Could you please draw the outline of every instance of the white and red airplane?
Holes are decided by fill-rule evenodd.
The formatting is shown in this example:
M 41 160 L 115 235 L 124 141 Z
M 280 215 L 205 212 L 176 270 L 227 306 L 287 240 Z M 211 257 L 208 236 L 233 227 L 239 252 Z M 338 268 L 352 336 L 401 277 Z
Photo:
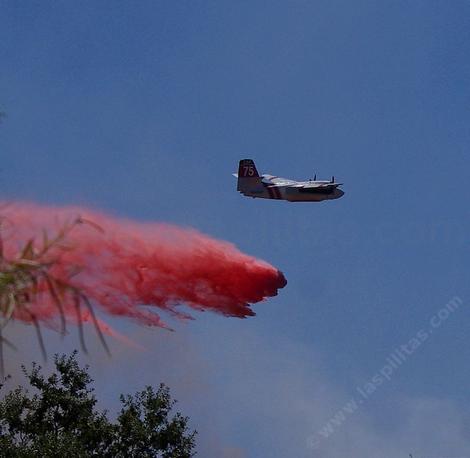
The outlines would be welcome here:
M 239 162 L 238 174 L 233 175 L 238 178 L 237 189 L 241 194 L 248 197 L 284 200 L 295 202 L 315 202 L 333 199 L 337 199 L 343 196 L 344 192 L 338 188 L 343 183 L 336 183 L 334 177 L 329 181 L 317 181 L 315 176 L 313 180 L 303 181 L 296 181 L 266 174 L 259 175 L 254 162 L 252 159 L 244 159 Z

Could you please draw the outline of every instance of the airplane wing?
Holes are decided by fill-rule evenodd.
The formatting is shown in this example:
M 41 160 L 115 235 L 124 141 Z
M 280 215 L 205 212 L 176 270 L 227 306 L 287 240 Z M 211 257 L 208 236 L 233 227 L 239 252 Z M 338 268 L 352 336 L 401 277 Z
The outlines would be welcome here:
M 263 175 L 262 182 L 264 184 L 268 186 L 266 187 L 272 188 L 289 187 L 311 189 L 315 188 L 320 189 L 327 189 L 336 188 L 343 183 L 339 183 L 324 181 L 308 181 L 300 182 L 288 179 L 270 175 Z
M 314 182 L 310 183 L 301 183 L 297 186 L 295 187 L 300 187 L 308 189 L 309 188 L 335 188 L 343 184 L 341 183 L 317 183 Z
M 279 177 L 268 175 L 263 175 L 262 183 L 268 185 L 268 187 L 278 187 L 291 186 L 297 184 L 298 182 L 291 180 Z
M 281 181 L 267 180 L 263 180 L 263 183 L 267 185 L 267 187 L 272 188 L 277 187 L 275 188 L 286 187 L 296 188 L 313 189 L 327 189 L 336 188 L 342 184 L 340 183 L 329 183 L 307 182 L 301 183 L 303 182 L 297 182 L 290 180 Z

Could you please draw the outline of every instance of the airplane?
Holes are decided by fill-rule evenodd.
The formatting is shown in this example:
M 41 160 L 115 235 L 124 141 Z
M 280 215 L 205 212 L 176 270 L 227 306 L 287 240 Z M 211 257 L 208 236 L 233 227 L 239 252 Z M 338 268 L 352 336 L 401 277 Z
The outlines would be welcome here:
M 260 198 L 284 200 L 292 202 L 316 202 L 326 200 L 337 199 L 343 196 L 345 192 L 338 188 L 343 184 L 335 182 L 334 176 L 330 181 L 317 181 L 315 176 L 313 180 L 303 181 L 296 181 L 267 174 L 259 174 L 252 159 L 242 159 L 239 163 L 238 174 L 232 174 L 238 178 L 237 187 L 237 191 L 246 196 L 254 198 Z

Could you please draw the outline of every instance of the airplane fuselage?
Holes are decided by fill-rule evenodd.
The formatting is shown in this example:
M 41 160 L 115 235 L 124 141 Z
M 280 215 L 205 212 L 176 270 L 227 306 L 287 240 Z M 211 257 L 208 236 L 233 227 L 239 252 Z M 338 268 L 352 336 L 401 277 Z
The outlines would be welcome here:
M 336 188 L 328 188 L 324 189 L 315 187 L 303 188 L 295 185 L 304 184 L 309 185 L 313 183 L 326 184 L 330 182 L 320 181 L 292 182 L 286 179 L 285 185 L 277 186 L 274 187 L 262 182 L 257 183 L 253 182 L 252 186 L 248 186 L 248 189 L 239 190 L 239 192 L 245 196 L 256 198 L 274 199 L 281 200 L 285 200 L 293 202 L 307 202 L 329 200 L 337 199 L 343 196 L 344 192 L 340 189 Z M 263 178 L 275 178 L 268 175 L 262 175 Z

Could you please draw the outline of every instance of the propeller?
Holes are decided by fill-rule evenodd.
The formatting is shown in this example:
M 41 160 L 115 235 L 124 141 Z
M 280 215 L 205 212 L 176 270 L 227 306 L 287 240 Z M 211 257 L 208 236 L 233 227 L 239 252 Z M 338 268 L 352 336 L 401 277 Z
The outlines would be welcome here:
M 317 176 L 315 172 L 314 176 L 313 181 L 316 181 Z

